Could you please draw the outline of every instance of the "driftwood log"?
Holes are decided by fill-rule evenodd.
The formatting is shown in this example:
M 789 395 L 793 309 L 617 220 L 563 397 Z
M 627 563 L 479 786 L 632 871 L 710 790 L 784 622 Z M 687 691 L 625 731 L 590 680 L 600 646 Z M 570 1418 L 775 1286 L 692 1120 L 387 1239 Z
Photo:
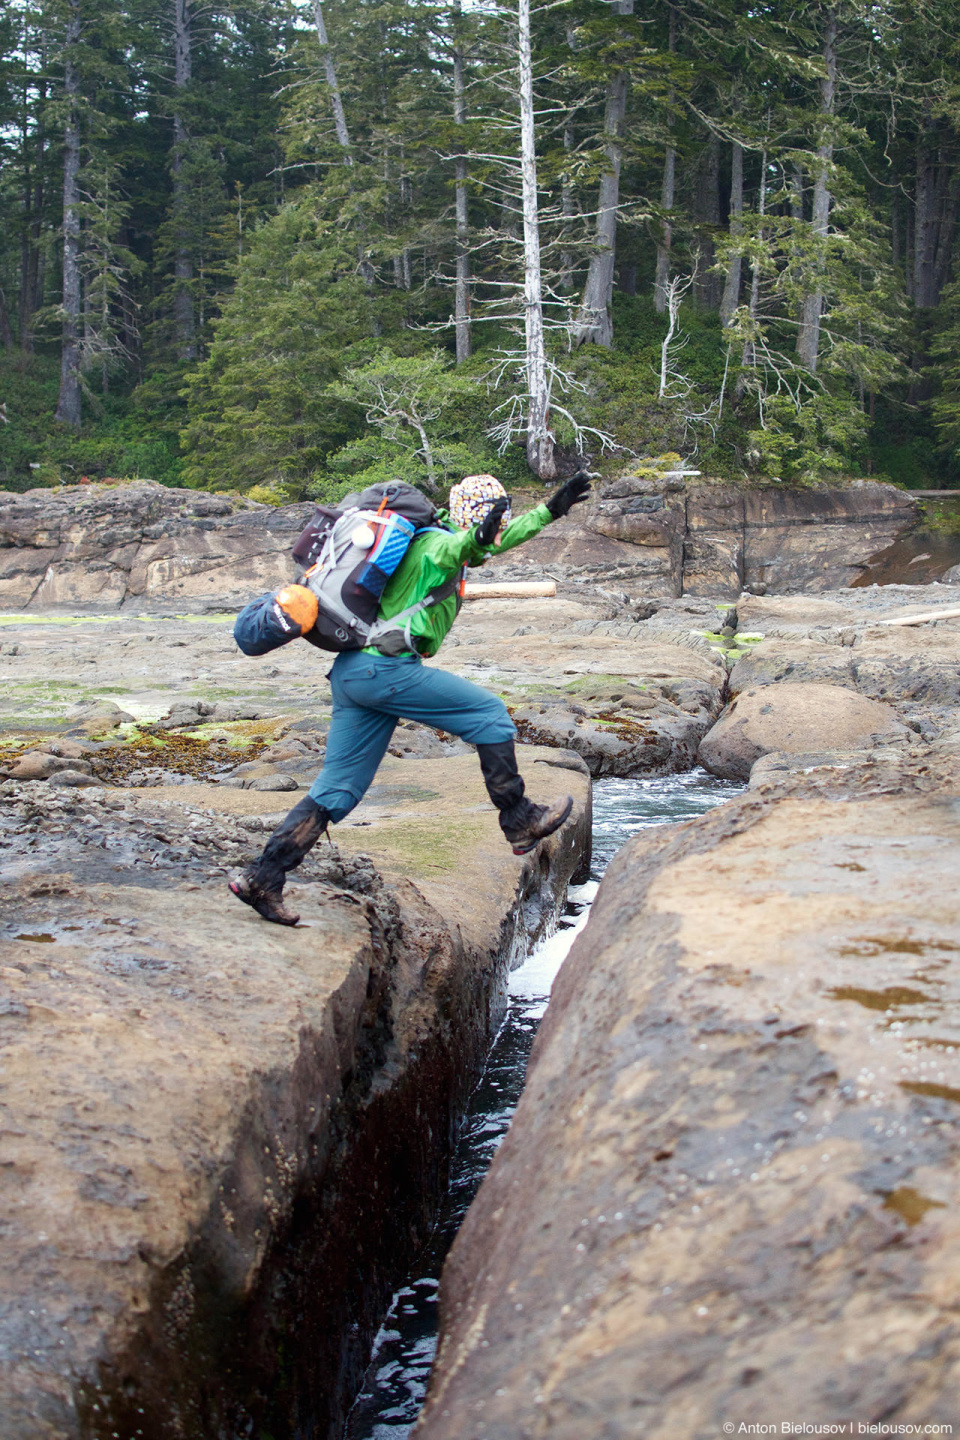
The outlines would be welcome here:
M 540 582 L 510 582 L 483 584 L 467 583 L 464 590 L 465 599 L 505 599 L 548 598 L 556 596 L 556 582 L 551 580 Z
M 898 616 L 881 620 L 875 623 L 890 626 L 911 626 L 943 619 L 960 618 L 960 606 L 942 606 L 932 610 L 904 616 Z

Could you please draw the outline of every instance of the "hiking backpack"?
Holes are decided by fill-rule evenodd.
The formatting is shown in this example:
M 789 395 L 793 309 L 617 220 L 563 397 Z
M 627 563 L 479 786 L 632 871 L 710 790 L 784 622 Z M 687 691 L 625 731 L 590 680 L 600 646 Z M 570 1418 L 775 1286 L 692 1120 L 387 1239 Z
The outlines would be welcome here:
M 277 612 L 276 595 L 266 595 L 245 608 L 236 621 L 234 636 L 243 653 L 259 655 L 301 636 L 319 648 L 334 651 L 353 650 L 376 644 L 387 655 L 414 648 L 409 626 L 413 616 L 453 594 L 459 586 L 459 573 L 391 620 L 377 621 L 381 596 L 416 534 L 435 527 L 437 512 L 431 501 L 413 486 L 396 481 L 370 486 L 358 496 L 348 496 L 339 508 L 319 506 L 293 548 L 293 557 L 308 568 L 298 583 L 312 591 L 318 601 L 318 616 L 313 628 L 305 632 Z

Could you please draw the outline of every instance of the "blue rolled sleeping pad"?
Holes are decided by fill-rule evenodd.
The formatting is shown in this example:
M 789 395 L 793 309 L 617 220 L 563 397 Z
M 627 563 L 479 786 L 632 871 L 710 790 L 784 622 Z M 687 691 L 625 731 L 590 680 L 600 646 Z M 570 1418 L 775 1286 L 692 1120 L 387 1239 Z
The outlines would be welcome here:
M 239 614 L 234 626 L 234 638 L 241 651 L 247 656 L 261 656 L 301 636 L 302 628 L 279 604 L 276 592 L 270 592 L 249 603 Z

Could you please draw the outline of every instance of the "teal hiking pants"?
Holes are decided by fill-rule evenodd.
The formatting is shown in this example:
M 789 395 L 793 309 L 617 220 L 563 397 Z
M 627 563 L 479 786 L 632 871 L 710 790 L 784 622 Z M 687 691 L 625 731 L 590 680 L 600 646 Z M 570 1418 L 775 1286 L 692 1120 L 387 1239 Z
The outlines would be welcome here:
M 502 700 L 474 684 L 411 657 L 384 657 L 353 650 L 338 655 L 330 672 L 333 710 L 323 769 L 310 789 L 310 797 L 327 811 L 333 823 L 343 819 L 360 801 L 370 785 L 389 744 L 398 719 L 407 718 L 456 735 L 473 744 L 496 744 L 515 738 L 516 729 Z

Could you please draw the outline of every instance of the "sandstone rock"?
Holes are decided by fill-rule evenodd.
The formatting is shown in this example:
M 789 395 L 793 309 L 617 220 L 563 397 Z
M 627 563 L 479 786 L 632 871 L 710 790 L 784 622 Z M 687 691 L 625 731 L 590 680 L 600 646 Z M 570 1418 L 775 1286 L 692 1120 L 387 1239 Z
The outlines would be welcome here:
M 862 573 L 869 559 L 917 520 L 916 502 L 893 487 L 868 481 L 830 490 L 795 490 L 783 486 L 753 491 L 680 479 L 653 481 L 647 478 L 624 477 L 603 487 L 599 498 L 558 525 L 549 527 L 515 555 L 491 562 L 505 578 L 531 577 L 531 565 L 564 582 L 588 577 L 596 584 L 616 583 L 632 596 L 700 595 L 733 600 L 746 586 L 766 590 L 824 590 L 848 584 Z
M 960 584 L 960 565 L 954 565 L 940 576 L 940 582 L 944 584 L 949 584 L 953 585 Z
M 96 736 L 118 728 L 121 724 L 134 722 L 134 716 L 123 710 L 114 702 L 104 699 L 76 707 L 69 711 L 67 717 L 73 724 L 66 738 L 75 738 L 80 735 L 87 736 Z
M 254 778 L 246 782 L 244 788 L 260 792 L 289 792 L 299 788 L 297 779 L 289 774 L 277 774 Z
M 96 752 L 100 747 L 94 744 L 66 738 L 57 739 L 43 742 L 37 749 L 49 754 L 73 760 L 80 760 L 85 756 Z
M 248 704 L 229 702 L 218 702 L 213 706 L 211 718 L 217 722 L 230 722 L 246 720 L 255 720 L 261 718 L 262 712 L 258 707 Z
M 80 771 L 89 774 L 92 768 L 89 762 L 75 758 L 62 757 L 43 751 L 26 751 L 7 771 L 11 778 L 23 781 L 45 780 L 61 771 Z
M 781 683 L 740 692 L 702 742 L 699 751 L 700 764 L 720 778 L 748 780 L 753 762 L 770 751 L 807 752 L 828 748 L 849 749 L 874 743 L 874 737 L 909 736 L 889 706 L 865 698 L 839 686 L 811 683 L 805 684 Z
M 588 1440 L 659 1436 L 688 1440 L 786 1423 L 943 1426 L 960 1407 L 955 1312 L 960 1236 L 955 1194 L 960 1058 L 953 1015 L 960 995 L 960 924 L 954 899 L 960 855 L 960 766 L 920 753 L 893 763 L 866 762 L 855 775 L 816 774 L 732 803 L 695 823 L 633 841 L 612 862 L 590 917 L 555 985 L 517 1112 L 445 1265 L 441 1288 L 442 1340 L 415 1440 Z
M 102 781 L 87 771 L 76 768 L 80 762 L 69 762 L 73 768 L 59 770 L 49 777 L 49 785 L 70 788 L 79 788 L 102 785 Z
M 867 560 L 915 521 L 916 503 L 893 487 L 866 481 L 833 490 L 741 490 L 666 475 L 656 481 L 630 476 L 605 487 L 592 505 L 545 531 L 516 555 L 492 562 L 503 577 L 535 578 L 539 567 L 561 581 L 580 578 L 602 587 L 612 583 L 629 595 L 675 596 L 683 592 L 735 597 L 746 584 L 765 584 L 768 589 L 823 588 L 847 583 L 862 572 Z M 0 496 L 0 604 L 21 609 L 151 610 L 159 613 L 235 611 L 255 595 L 291 580 L 296 570 L 289 551 L 314 507 L 305 505 L 274 508 L 209 496 L 206 501 L 148 482 L 112 487 L 96 485 Z
M 820 682 L 849 687 L 873 699 L 954 708 L 960 701 L 960 631 L 940 627 L 921 631 L 876 627 L 856 635 L 852 645 L 843 645 L 839 633 L 832 642 L 821 639 L 771 640 L 762 642 L 737 662 L 730 674 L 730 691 L 736 695 L 748 688 L 778 683 L 787 679 L 794 683 Z
M 530 789 L 539 800 L 575 793 L 574 819 L 529 857 L 515 857 L 502 839 L 473 755 L 441 762 L 388 761 L 360 820 L 337 828 L 338 846 L 316 846 L 290 886 L 305 923 L 295 931 L 267 925 L 227 894 L 225 868 L 251 860 L 279 817 L 276 797 L 204 785 L 84 796 L 82 811 L 48 789 L 5 782 L 0 817 L 0 962 L 3 968 L 4 1119 L 0 1173 L 3 1345 L 0 1351 L 0 1432 L 6 1440 L 75 1440 L 141 1433 L 206 1440 L 213 1434 L 292 1434 L 306 1422 L 320 1434 L 341 1434 L 354 1380 L 414 1245 L 429 1233 L 458 1109 L 474 1082 L 499 1015 L 508 955 L 526 945 L 525 921 L 546 925 L 588 847 L 589 779 L 546 764 L 535 766 Z
M 611 775 L 618 776 L 660 775 L 689 769 L 695 762 L 698 746 L 710 723 L 709 717 L 696 718 L 670 708 L 672 713 L 654 716 L 648 712 L 633 713 L 601 708 L 598 716 L 574 712 L 561 704 L 524 706 L 513 709 L 512 715 L 522 742 L 567 748 L 582 757 L 594 778 Z

